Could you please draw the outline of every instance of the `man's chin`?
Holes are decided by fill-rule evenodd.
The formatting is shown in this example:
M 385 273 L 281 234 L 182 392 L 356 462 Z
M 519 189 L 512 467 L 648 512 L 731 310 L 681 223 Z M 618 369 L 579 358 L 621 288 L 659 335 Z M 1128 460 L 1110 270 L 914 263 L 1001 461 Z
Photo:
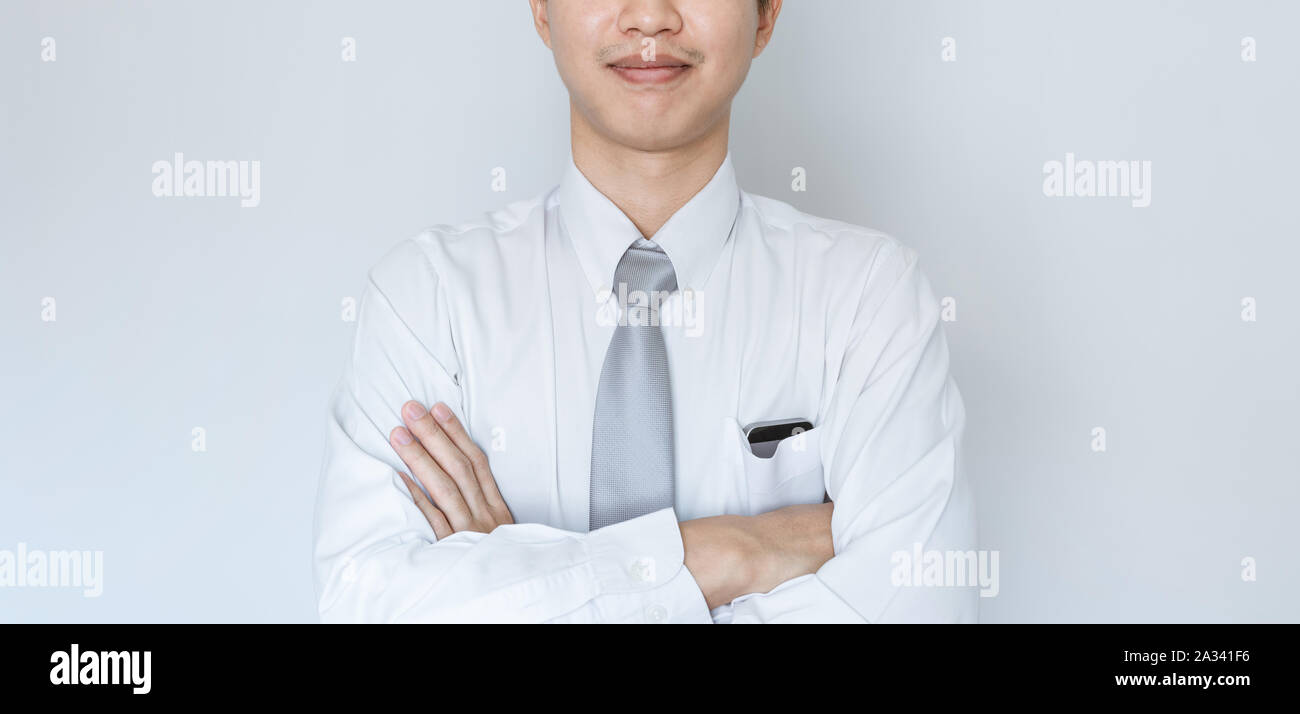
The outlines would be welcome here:
M 699 126 L 688 127 L 685 122 L 679 127 L 676 122 L 670 122 L 652 115 L 641 115 L 624 119 L 613 136 L 619 144 L 642 151 L 666 151 L 687 145 L 700 136 Z

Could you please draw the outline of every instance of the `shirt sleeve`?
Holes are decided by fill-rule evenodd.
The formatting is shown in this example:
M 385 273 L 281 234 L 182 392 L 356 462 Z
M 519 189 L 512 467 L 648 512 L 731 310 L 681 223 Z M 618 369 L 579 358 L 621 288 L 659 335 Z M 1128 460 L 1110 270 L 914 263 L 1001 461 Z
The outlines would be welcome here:
M 867 283 L 853 319 L 831 402 L 823 423 L 822 456 L 827 492 L 834 504 L 831 528 L 835 554 L 817 573 L 789 581 L 768 593 L 747 595 L 733 601 L 729 616 L 732 623 L 821 622 L 972 622 L 977 619 L 978 601 L 977 575 L 966 567 L 975 561 L 976 536 L 973 497 L 961 468 L 960 449 L 965 419 L 963 400 L 949 372 L 949 353 L 940 318 L 940 307 L 912 249 L 893 242 L 881 271 L 886 291 Z M 937 557 L 951 575 L 933 569 Z M 913 577 L 924 567 L 930 571 L 924 578 Z
M 446 402 L 463 420 L 459 376 L 446 301 L 440 299 L 437 276 L 420 249 L 409 241 L 373 271 L 361 302 L 353 348 L 343 377 L 333 395 L 315 516 L 314 575 L 320 618 L 325 622 L 711 622 L 704 597 L 683 561 L 683 544 L 674 510 L 668 508 L 586 534 L 538 524 L 502 525 L 489 534 L 461 531 L 439 541 L 396 473 L 407 470 L 388 442 L 388 433 L 402 422 L 398 410 L 405 401 Z M 401 280 L 385 279 L 393 265 L 405 263 Z

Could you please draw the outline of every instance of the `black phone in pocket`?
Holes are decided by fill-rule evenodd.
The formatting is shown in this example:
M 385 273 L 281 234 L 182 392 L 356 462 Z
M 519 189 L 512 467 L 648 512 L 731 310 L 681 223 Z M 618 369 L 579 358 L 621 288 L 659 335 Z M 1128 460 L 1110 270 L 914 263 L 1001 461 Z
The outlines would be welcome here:
M 779 442 L 790 437 L 812 429 L 812 423 L 805 419 L 787 419 L 762 422 L 758 422 L 745 427 L 744 431 L 752 453 L 761 458 L 770 458 L 774 455 Z

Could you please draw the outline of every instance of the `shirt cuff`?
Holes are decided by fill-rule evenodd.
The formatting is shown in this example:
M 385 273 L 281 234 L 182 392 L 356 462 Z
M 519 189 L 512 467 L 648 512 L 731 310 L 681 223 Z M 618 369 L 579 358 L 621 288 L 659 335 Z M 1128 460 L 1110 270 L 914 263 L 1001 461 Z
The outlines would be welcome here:
M 732 601 L 729 605 L 713 610 L 715 623 L 744 624 L 858 624 L 868 622 L 831 590 L 816 574 L 809 574 L 785 582 L 765 594 L 747 594 Z
M 599 593 L 595 601 L 604 620 L 609 622 L 684 623 L 712 623 L 704 596 L 694 578 L 684 564 L 684 548 L 676 515 L 672 508 L 665 508 L 639 517 L 590 532 L 586 541 Z

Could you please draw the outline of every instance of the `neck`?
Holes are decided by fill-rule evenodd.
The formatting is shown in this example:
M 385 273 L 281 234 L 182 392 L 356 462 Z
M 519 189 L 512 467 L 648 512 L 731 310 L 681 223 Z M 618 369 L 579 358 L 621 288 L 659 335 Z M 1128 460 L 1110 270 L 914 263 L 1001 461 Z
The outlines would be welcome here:
M 729 114 L 702 136 L 684 145 L 668 149 L 648 151 L 620 144 L 598 133 L 576 110 L 571 110 L 571 144 L 574 163 L 591 184 L 614 203 L 629 218 L 645 238 L 652 238 L 669 218 L 708 183 L 726 158 L 729 129 Z

